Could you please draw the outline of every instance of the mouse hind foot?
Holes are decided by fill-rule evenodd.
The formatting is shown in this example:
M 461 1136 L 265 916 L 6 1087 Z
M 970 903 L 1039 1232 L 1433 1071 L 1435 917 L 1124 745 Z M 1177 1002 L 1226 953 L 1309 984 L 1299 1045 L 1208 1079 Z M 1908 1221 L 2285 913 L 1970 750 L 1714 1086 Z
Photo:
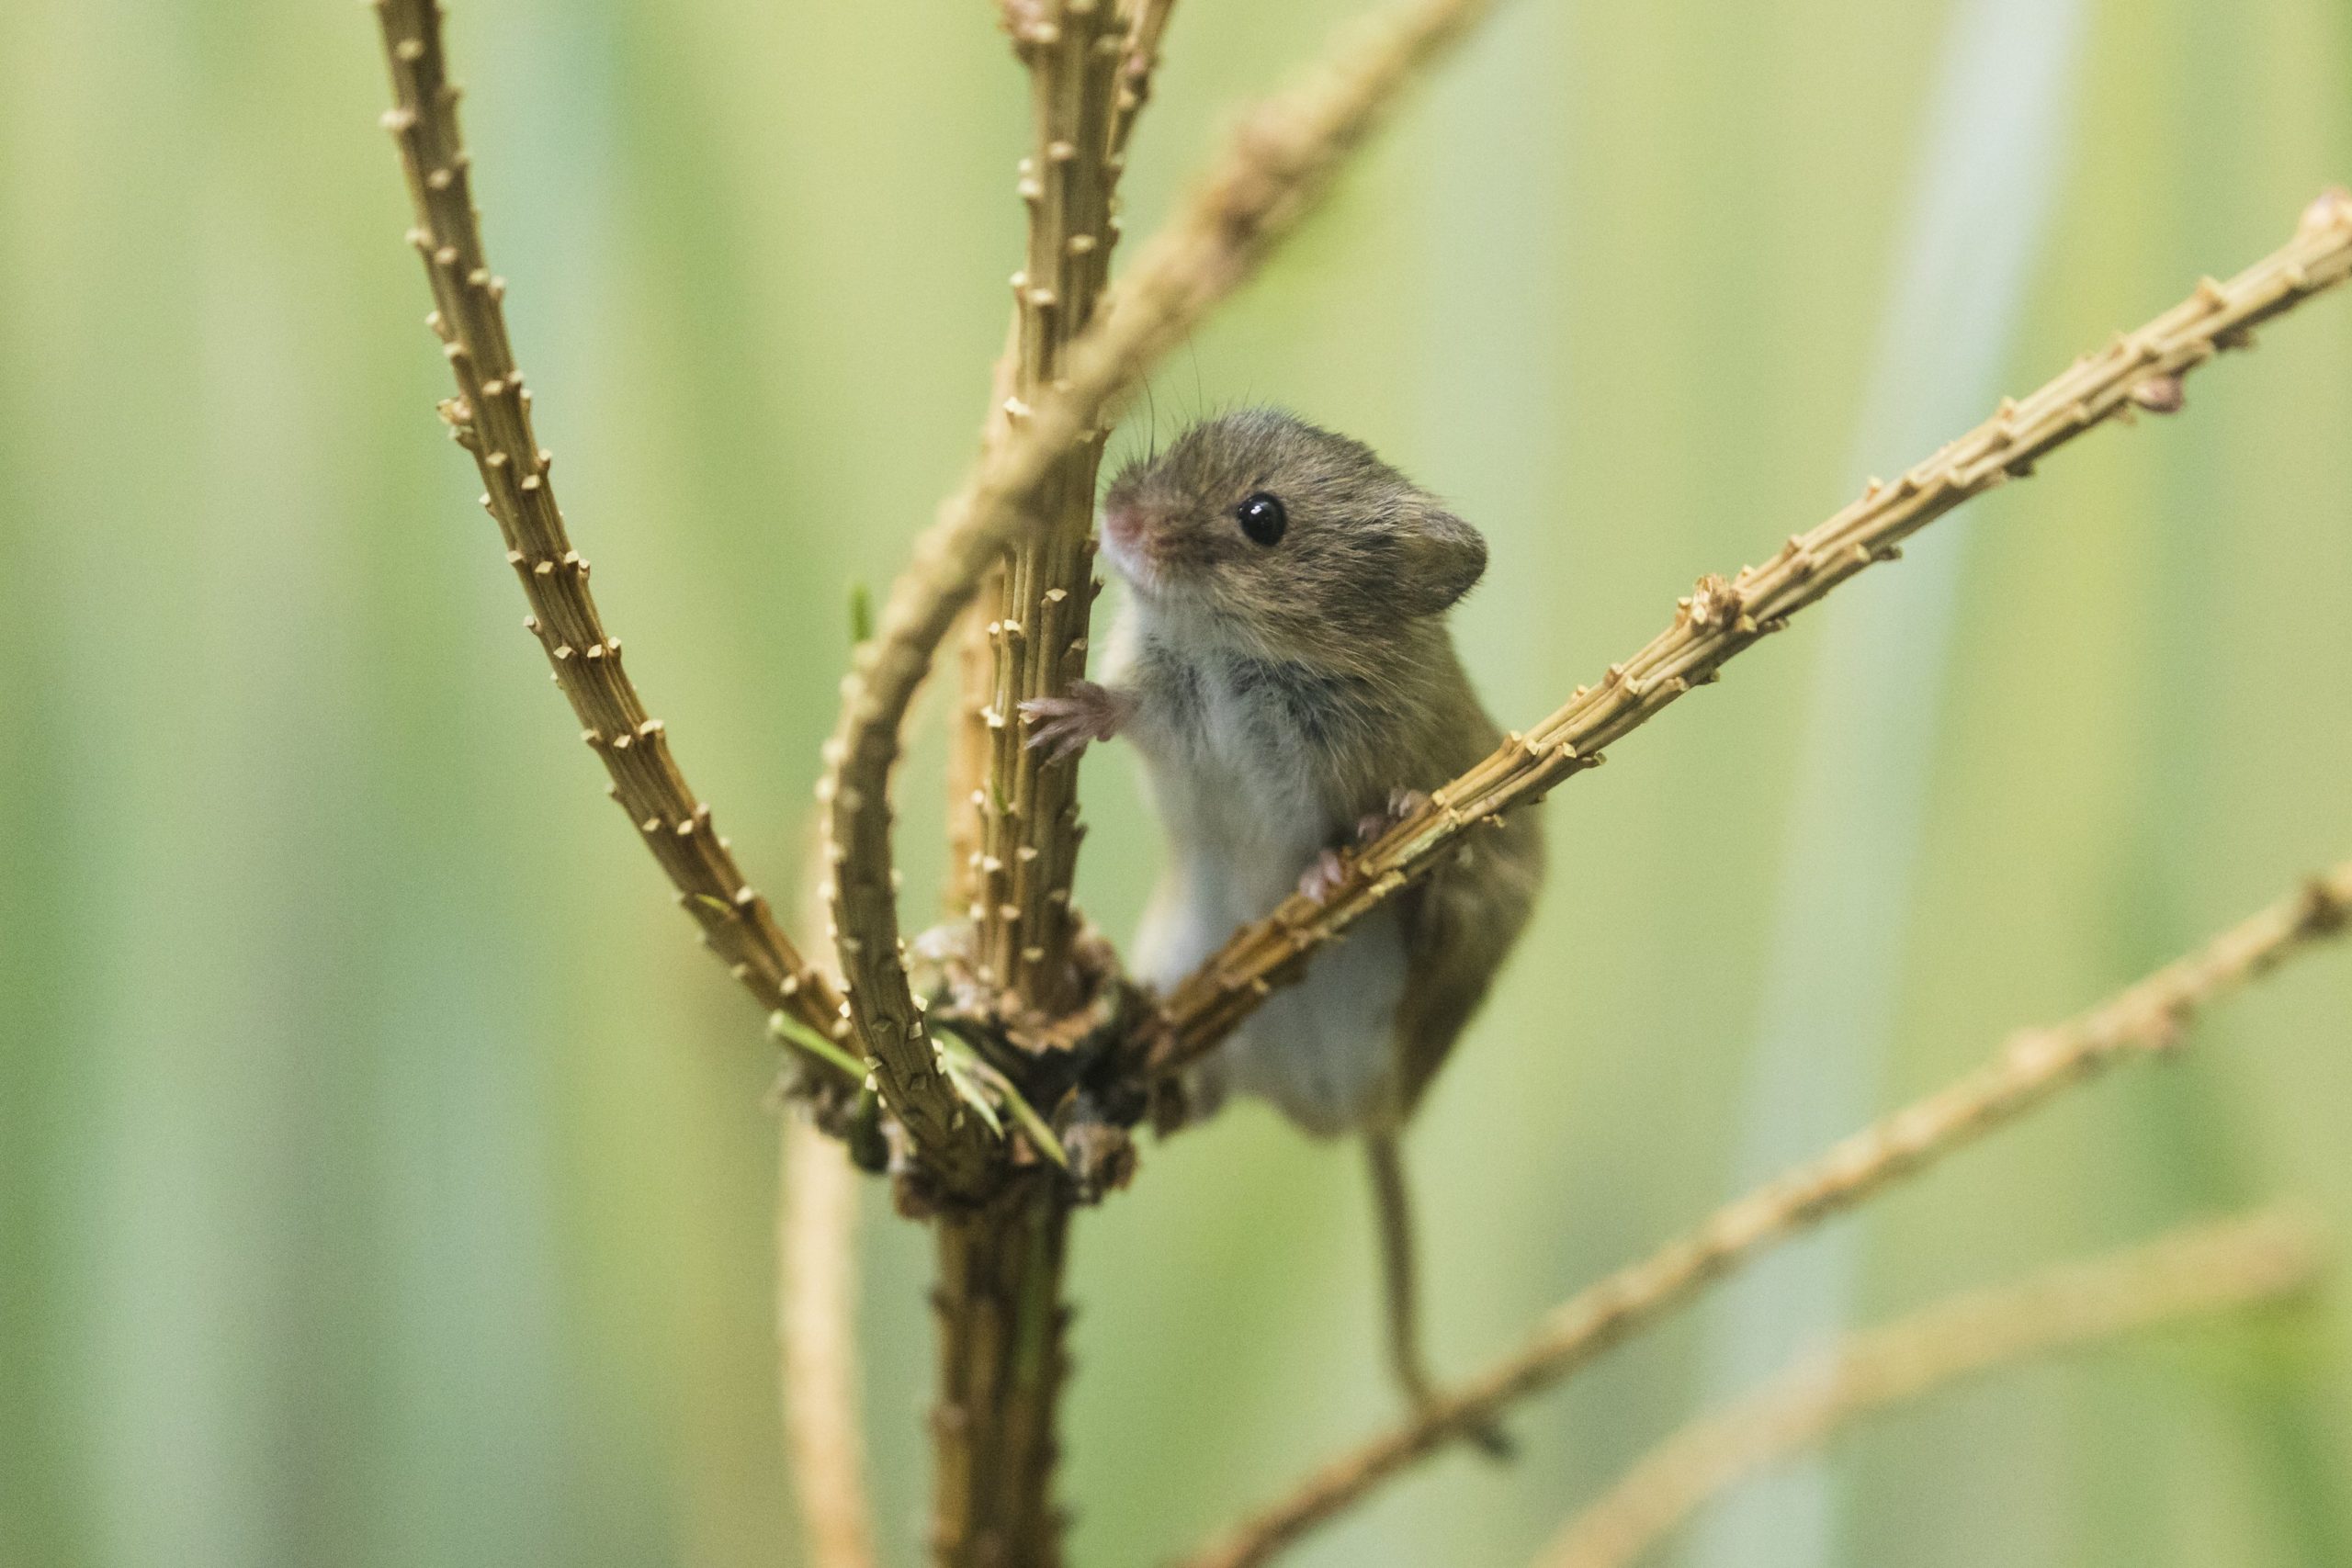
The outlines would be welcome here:
M 1391 791 L 1384 809 L 1367 814 L 1359 819 L 1355 829 L 1355 842 L 1360 847 L 1368 845 L 1431 804 L 1431 796 L 1421 791 L 1400 786 Z
M 1325 848 L 1309 863 L 1297 881 L 1297 891 L 1317 904 L 1323 904 L 1351 871 L 1355 853 L 1428 806 L 1431 797 L 1419 791 L 1400 787 L 1392 791 L 1384 809 L 1364 815 L 1356 822 L 1351 842 L 1344 846 Z

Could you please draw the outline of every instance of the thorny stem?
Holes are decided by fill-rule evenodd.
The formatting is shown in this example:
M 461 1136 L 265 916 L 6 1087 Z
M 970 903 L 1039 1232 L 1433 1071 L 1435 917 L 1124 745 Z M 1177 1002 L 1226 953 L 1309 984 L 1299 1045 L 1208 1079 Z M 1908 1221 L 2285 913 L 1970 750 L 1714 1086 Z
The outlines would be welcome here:
M 934 1562 L 944 1568 L 1058 1568 L 1063 1518 L 1052 1497 L 1057 1461 L 1056 1414 L 1067 1364 L 1062 1283 L 1070 1207 L 1063 1186 L 1048 1173 L 1035 1172 L 1017 1178 L 987 1203 L 944 1213 L 937 1223 L 934 1309 L 940 1316 L 938 1399 L 933 1416 L 935 1466 L 932 1542 Z
M 1002 594 L 1001 561 L 986 577 L 955 627 L 956 709 L 952 718 L 947 773 L 948 866 L 942 888 L 944 908 L 948 920 L 976 919 L 991 769 L 995 760 L 996 733 L 986 721 L 995 710 L 996 643 L 990 628 Z M 984 451 L 1005 439 L 1012 427 L 1004 407 L 1015 398 L 1023 321 L 1017 306 L 1008 324 L 1007 341 L 992 369 L 990 397 L 980 434 Z
M 1831 1354 L 1808 1361 L 1723 1410 L 1702 1416 L 1660 1444 L 1599 1500 L 1575 1517 L 1538 1559 L 1538 1568 L 1624 1568 L 1708 1499 L 1745 1476 L 1815 1446 L 1871 1415 L 1966 1380 L 2054 1352 L 2198 1318 L 2277 1302 L 2312 1286 L 2324 1262 L 2324 1249 L 2310 1224 L 2275 1212 L 2187 1227 L 2109 1257 L 2062 1266 L 2018 1282 L 1962 1295 L 1849 1338 Z
M 1080 836 L 1074 766 L 1044 764 L 1023 745 L 1020 703 L 1056 692 L 1083 669 L 1092 592 L 1091 513 L 1101 442 L 1088 438 L 1063 448 L 1037 487 L 1038 529 L 991 570 L 982 609 L 967 610 L 958 641 L 966 712 L 955 736 L 949 798 L 950 842 L 959 861 L 950 879 L 976 931 L 978 978 L 1006 988 L 1005 1006 L 1057 1013 L 1081 1002 L 1069 960 L 1070 888 Z M 934 1416 L 933 1561 L 942 1564 L 1057 1562 L 1061 1522 L 1052 1504 L 1060 1378 L 1061 1258 L 1074 1193 L 1040 1176 L 1000 1205 L 944 1215 L 939 1233 L 941 1384 Z M 1116 236 L 1109 126 L 1125 25 L 1104 0 L 1006 0 L 1003 21 L 1031 79 L 1034 138 L 1018 179 L 1029 222 L 1025 265 L 1011 279 L 1016 303 L 1007 349 L 998 365 L 985 446 L 998 446 L 1059 378 L 1068 346 L 1092 317 Z
M 621 668 L 558 513 L 479 234 L 434 0 L 376 0 L 396 96 L 387 124 L 399 141 L 445 348 L 458 386 L 443 414 L 476 459 L 544 650 L 627 808 L 713 948 L 764 1007 L 834 1041 L 854 1041 L 938 1200 L 942 1388 L 935 1549 L 950 1565 L 1057 1564 L 1060 1522 L 1052 1502 L 1055 1399 L 1065 1371 L 1060 1291 L 1071 1193 L 1053 1171 L 1012 1166 L 942 1072 L 908 982 L 899 930 L 887 791 L 907 709 L 942 640 L 1010 549 L 990 647 L 975 644 L 994 689 L 987 751 L 998 794 L 1022 807 L 983 825 L 978 892 L 992 979 L 1032 1005 L 1065 1009 L 1075 800 L 1021 750 L 1012 705 L 1071 675 L 1083 663 L 1091 491 L 1103 428 L 1136 379 L 1252 273 L 1314 203 L 1399 92 L 1492 8 L 1494 0 L 1393 0 L 1313 78 L 1258 109 L 1117 288 L 1102 293 L 1116 175 L 1149 82 L 1170 0 L 1005 0 L 1034 63 L 1041 127 L 1031 245 L 1001 401 L 1011 406 L 890 593 L 878 636 L 858 650 L 827 761 L 826 891 L 843 975 L 839 986 L 804 963 L 743 877 Z M 2225 286 L 2207 281 L 2196 298 L 2072 372 L 1736 580 L 1704 579 L 1669 631 L 1374 846 L 1323 908 L 1284 905 L 1171 998 L 1150 1065 L 1166 1072 L 1205 1049 L 1321 943 L 1437 860 L 1455 835 L 1601 760 L 1599 751 L 1926 522 L 2130 405 L 2167 412 L 2188 370 L 2352 269 L 2352 197 L 2315 203 L 2294 244 Z M 1963 1143 L 2112 1059 L 2157 1050 L 2196 1005 L 2344 921 L 2352 883 L 2347 868 L 2064 1031 L 2019 1037 L 2001 1062 L 1724 1211 L 1697 1235 L 1565 1305 L 1526 1349 L 1404 1427 L 1336 1463 L 1196 1563 L 1252 1563 L 1514 1398 L 1554 1381 L 1775 1240 Z M 840 1561 L 871 1549 L 842 1533 Z
M 1993 418 L 1885 485 L 1873 480 L 1862 497 L 1809 533 L 1792 536 L 1773 558 L 1726 580 L 1708 576 L 1679 605 L 1673 625 L 1590 688 L 1579 687 L 1566 705 L 1430 796 L 1430 805 L 1363 850 L 1342 882 L 1318 901 L 1294 895 L 1263 920 L 1243 928 L 1168 997 L 1151 1066 L 1170 1074 L 1207 1052 L 1276 987 L 1296 980 L 1316 950 L 1442 861 L 1459 835 L 1519 806 L 1532 806 L 1563 779 L 1602 763 L 1603 750 L 1697 686 L 1712 682 L 1726 661 L 1787 624 L 1787 618 L 1876 562 L 1896 558 L 1899 542 L 1928 523 L 2010 479 L 2027 476 L 2041 457 L 2121 414 L 2177 408 L 2181 378 L 2225 349 L 2250 345 L 2253 327 L 2344 281 L 2352 269 L 2352 194 L 2334 190 L 2312 205 L 2290 243 L 2224 284 L 2206 278 L 2187 300 L 2075 366 L 2022 400 L 2006 400 Z
M 1725 1207 L 1690 1233 L 1589 1287 L 1554 1311 L 1521 1349 L 1432 1402 L 1422 1414 L 1322 1466 L 1281 1501 L 1253 1515 L 1225 1540 L 1183 1561 L 1180 1568 L 1252 1568 L 1467 1430 L 1492 1420 L 1510 1403 L 1553 1385 L 1765 1250 L 1947 1156 L 2109 1066 L 2165 1055 L 2202 1008 L 2344 929 L 2352 919 L 2352 862 L 2346 862 L 2067 1024 L 2017 1033 L 1990 1065 L 1889 1116 Z
M 536 444 L 530 423 L 531 396 L 514 362 L 501 307 L 505 284 L 488 270 L 457 117 L 459 89 L 447 80 L 439 6 L 431 0 L 375 0 L 396 105 L 382 119 L 398 146 L 415 216 L 408 239 L 423 258 L 436 306 L 427 321 L 443 343 L 458 394 L 441 408 L 456 439 L 474 455 L 484 484 L 483 505 L 495 519 L 533 613 L 526 620 L 611 779 L 609 792 L 628 814 L 714 951 L 764 1010 L 784 1011 L 836 1041 L 851 1029 L 840 994 L 792 947 L 764 899 L 752 888 L 672 756 L 662 721 L 651 717 L 622 666 L 621 642 L 606 633 L 588 587 L 589 566 L 571 547 L 548 479 L 552 456 Z
M 1367 134 L 1399 92 L 1492 6 L 1493 0 L 1392 0 L 1317 75 L 1250 115 L 1202 186 L 1142 254 L 1067 354 L 1065 377 L 1041 398 L 1027 420 L 985 448 L 976 468 L 946 502 L 887 599 L 876 639 L 857 650 L 819 795 L 829 813 L 829 896 L 848 997 L 884 1096 L 928 1169 L 950 1195 L 983 1194 L 997 1173 L 996 1156 L 974 1119 L 960 1118 L 953 1089 L 939 1069 L 907 976 L 896 898 L 888 789 L 903 717 L 936 651 L 998 556 L 1035 521 L 1040 488 L 1071 446 L 1097 440 L 1105 407 L 1248 276 L 1327 188 L 1339 164 Z
M 1134 0 L 1133 14 L 1120 63 L 1119 87 L 1113 107 L 1109 149 L 1115 173 L 1123 171 L 1128 142 L 1137 118 L 1148 101 L 1159 60 L 1160 44 L 1176 0 Z
M 1075 922 L 1069 895 L 1080 839 L 1075 761 L 1048 761 L 1026 749 L 1018 707 L 1026 699 L 1057 694 L 1083 670 L 1093 588 L 1091 520 L 1102 444 L 1096 433 L 1061 451 L 1037 487 L 1033 502 L 1038 525 L 1008 557 L 997 577 L 996 614 L 983 628 L 993 652 L 980 719 L 990 736 L 989 777 L 967 803 L 981 818 L 978 860 L 968 868 L 981 981 L 1005 988 L 1007 1009 L 1058 1015 L 1081 1001 L 1068 951 Z M 1001 400 L 1001 418 L 1016 425 L 1062 375 L 1069 346 L 1092 318 L 1115 241 L 1111 116 L 1127 39 L 1125 23 L 1105 0 L 1029 1 L 1006 6 L 1006 26 L 1030 74 L 1035 132 L 1017 187 L 1028 211 L 1027 258 L 1012 280 L 1016 308 L 1011 392 Z

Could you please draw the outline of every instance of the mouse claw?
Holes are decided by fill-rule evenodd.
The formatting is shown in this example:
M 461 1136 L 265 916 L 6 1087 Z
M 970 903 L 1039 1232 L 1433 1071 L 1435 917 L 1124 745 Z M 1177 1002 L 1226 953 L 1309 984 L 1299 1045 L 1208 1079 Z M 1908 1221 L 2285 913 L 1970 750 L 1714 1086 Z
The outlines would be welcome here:
M 1324 849 L 1299 876 L 1297 886 L 1299 893 L 1317 904 L 1325 903 L 1329 896 L 1347 877 L 1350 868 L 1348 861 L 1336 849 Z
M 1072 682 L 1062 695 L 1030 699 L 1020 704 L 1020 711 L 1029 731 L 1025 743 L 1029 749 L 1042 752 L 1048 762 L 1059 762 L 1073 757 L 1091 742 L 1114 738 L 1125 715 L 1125 705 L 1114 693 L 1095 682 L 1080 680 Z
M 1365 815 L 1356 824 L 1355 836 L 1358 846 L 1368 845 L 1430 805 L 1430 797 L 1423 792 L 1400 786 L 1390 793 L 1385 810 Z

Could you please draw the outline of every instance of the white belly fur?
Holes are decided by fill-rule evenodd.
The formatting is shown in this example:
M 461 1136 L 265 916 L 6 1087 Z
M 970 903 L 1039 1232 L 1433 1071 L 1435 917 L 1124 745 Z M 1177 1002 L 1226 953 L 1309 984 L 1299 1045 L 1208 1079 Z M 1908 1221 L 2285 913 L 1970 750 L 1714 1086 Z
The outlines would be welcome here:
M 1384 906 L 1352 926 L 1346 938 L 1319 954 L 1300 984 L 1275 991 L 1196 1071 L 1191 1085 L 1198 1111 L 1205 1114 L 1228 1091 L 1265 1098 L 1310 1133 L 1330 1135 L 1359 1129 L 1387 1097 L 1394 1068 L 1393 1025 L 1406 975 L 1401 931 L 1394 906 Z M 1262 918 L 1288 895 L 1330 834 L 1303 797 L 1300 783 L 1261 766 L 1202 767 L 1196 755 L 1188 768 L 1149 767 L 1153 792 L 1170 835 L 1171 860 L 1147 911 L 1134 953 L 1137 974 L 1164 991 L 1195 968 L 1241 924 Z

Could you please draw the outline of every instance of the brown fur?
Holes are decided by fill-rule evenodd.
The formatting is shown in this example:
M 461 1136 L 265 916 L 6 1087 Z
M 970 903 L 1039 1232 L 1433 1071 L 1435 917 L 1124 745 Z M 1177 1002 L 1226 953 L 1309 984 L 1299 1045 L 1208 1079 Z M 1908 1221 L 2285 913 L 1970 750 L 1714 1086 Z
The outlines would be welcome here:
M 1139 598 L 1230 643 L 1227 669 L 1264 696 L 1253 716 L 1271 745 L 1295 751 L 1312 781 L 1335 848 L 1343 848 L 1359 820 L 1384 815 L 1396 790 L 1431 791 L 1488 753 L 1501 739 L 1459 663 L 1442 615 L 1482 575 L 1487 552 L 1480 535 L 1362 444 L 1272 411 L 1252 410 L 1196 424 L 1158 457 L 1130 464 L 1111 486 L 1103 503 L 1106 548 L 1125 564 Z M 1392 1043 L 1398 1069 L 1379 1122 L 1392 1128 L 1408 1118 L 1482 999 L 1530 914 L 1544 864 L 1537 817 L 1522 811 L 1504 825 L 1471 836 L 1461 852 L 1403 897 L 1408 976 Z M 1237 508 L 1260 492 L 1278 498 L 1289 518 L 1285 536 L 1271 547 L 1251 541 L 1236 524 Z M 1137 700 L 1149 704 L 1156 684 L 1181 677 L 1157 666 L 1148 644 L 1136 660 Z
M 1334 855 L 1388 825 L 1399 793 L 1430 792 L 1490 752 L 1501 740 L 1460 665 L 1442 616 L 1483 574 L 1487 548 L 1477 533 L 1362 445 L 1273 411 L 1250 410 L 1195 425 L 1163 454 L 1127 466 L 1104 497 L 1102 552 L 1134 593 L 1104 685 L 1076 682 L 1064 694 L 1023 705 L 1034 746 L 1065 756 L 1091 740 L 1128 732 L 1147 759 L 1174 857 L 1136 955 L 1142 971 L 1165 983 L 1200 961 L 1237 921 L 1261 916 L 1294 878 L 1310 894 L 1327 886 Z M 1366 1136 L 1381 1229 L 1392 1370 L 1409 1401 L 1425 1406 L 1432 1389 L 1419 1349 L 1410 1217 L 1396 1139 L 1477 1007 L 1531 913 L 1544 863 L 1537 818 L 1526 811 L 1469 835 L 1450 860 L 1363 923 L 1294 990 L 1273 999 L 1196 1071 L 1194 1088 L 1214 1099 L 1230 1081 L 1269 1097 L 1309 1131 Z M 1253 537 L 1241 520 L 1253 497 L 1273 497 L 1288 520 L 1278 539 Z M 1494 1453 L 1508 1450 L 1498 1432 L 1470 1433 Z

